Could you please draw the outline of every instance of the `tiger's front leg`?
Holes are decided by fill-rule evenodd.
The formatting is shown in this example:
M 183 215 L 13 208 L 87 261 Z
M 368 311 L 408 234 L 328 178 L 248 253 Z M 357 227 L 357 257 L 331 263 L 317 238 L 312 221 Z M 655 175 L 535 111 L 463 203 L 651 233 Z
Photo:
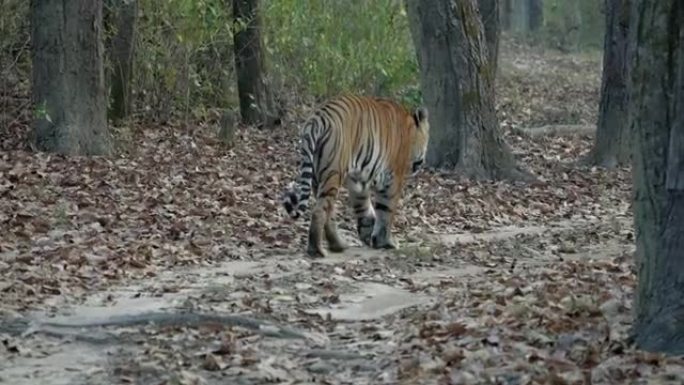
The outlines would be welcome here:
M 333 252 L 338 253 L 342 252 L 348 248 L 347 243 L 343 241 L 338 232 L 336 223 L 335 218 L 335 199 L 332 199 L 329 203 L 327 215 L 327 220 L 324 226 L 324 231 L 325 237 L 328 243 L 329 250 Z M 336 198 L 336 195 L 332 197 L 332 198 Z
M 313 258 L 325 258 L 327 255 L 322 246 L 322 241 L 326 219 L 325 199 L 317 198 L 316 204 L 312 213 L 307 243 L 307 254 Z
M 392 175 L 388 173 L 377 185 L 376 192 L 376 197 L 374 206 L 375 210 L 376 218 L 371 237 L 371 247 L 378 249 L 397 249 L 391 230 L 398 192 L 394 182 Z

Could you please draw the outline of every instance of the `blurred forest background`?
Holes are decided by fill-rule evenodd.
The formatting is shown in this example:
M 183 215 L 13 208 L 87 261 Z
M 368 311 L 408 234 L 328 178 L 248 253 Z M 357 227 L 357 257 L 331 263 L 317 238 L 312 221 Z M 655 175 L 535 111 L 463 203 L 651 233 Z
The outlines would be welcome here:
M 417 64 L 406 13 L 401 0 L 351 1 L 319 0 L 268 0 L 261 2 L 262 36 L 266 67 L 266 79 L 280 111 L 288 111 L 302 104 L 345 92 L 367 93 L 394 97 L 412 104 L 420 102 Z M 234 26 L 230 3 L 223 0 L 141 0 L 138 4 L 131 85 L 132 105 L 131 115 L 136 121 L 203 120 L 215 118 L 224 109 L 237 109 L 238 101 L 233 52 L 233 32 L 240 26 Z M 570 1 L 554 0 L 507 0 L 501 5 L 503 38 L 501 50 L 515 50 L 518 44 L 567 53 L 585 53 L 599 59 L 602 47 L 604 18 L 601 1 L 587 0 Z M 30 84 L 31 73 L 29 1 L 3 0 L 0 18 L 0 130 L 3 134 L 3 147 L 12 147 L 24 138 L 30 118 Z M 105 35 L 109 38 L 116 33 L 116 24 L 106 22 L 116 0 L 105 3 Z M 109 59 L 106 64 L 111 69 L 112 63 Z

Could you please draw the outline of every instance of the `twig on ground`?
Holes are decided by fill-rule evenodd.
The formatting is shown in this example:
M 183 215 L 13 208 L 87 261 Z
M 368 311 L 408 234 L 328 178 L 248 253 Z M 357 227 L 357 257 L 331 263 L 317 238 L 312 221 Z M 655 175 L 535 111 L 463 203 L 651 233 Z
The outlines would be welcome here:
M 591 136 L 595 134 L 596 127 L 592 125 L 548 125 L 539 127 L 518 128 L 512 129 L 513 133 L 530 137 L 553 136 L 585 135 Z

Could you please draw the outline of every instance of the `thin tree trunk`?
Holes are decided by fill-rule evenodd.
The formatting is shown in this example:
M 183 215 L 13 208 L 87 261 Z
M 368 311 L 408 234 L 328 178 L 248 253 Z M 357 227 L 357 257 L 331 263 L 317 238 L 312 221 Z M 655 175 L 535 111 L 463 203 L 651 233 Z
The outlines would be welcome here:
M 543 0 L 505 0 L 507 3 L 507 9 L 505 9 L 507 16 L 507 28 L 510 28 L 516 32 L 524 34 L 536 31 L 543 25 Z
M 114 34 L 107 42 L 107 50 L 111 70 L 107 77 L 110 90 L 109 117 L 115 124 L 129 116 L 131 108 L 131 81 L 134 52 L 134 46 L 138 8 L 138 0 L 107 0 L 105 17 L 106 23 L 114 29 Z
M 32 135 L 34 144 L 40 150 L 69 154 L 105 154 L 110 152 L 110 140 L 107 128 L 103 59 L 102 0 L 82 0 L 58 1 L 52 0 L 33 0 L 31 5 L 33 78 L 32 91 L 34 106 L 37 114 Z
M 543 23 L 543 0 L 529 0 L 528 9 L 528 14 L 529 22 L 528 20 L 529 31 L 533 32 L 537 31 L 542 27 Z M 580 1 L 576 0 L 574 1 Z
M 603 69 L 599 115 L 594 147 L 588 158 L 590 163 L 609 168 L 625 165 L 630 161 L 630 131 L 628 125 L 628 94 L 627 90 L 628 68 L 627 54 L 628 50 L 628 37 L 631 0 L 605 0 L 606 25 L 604 45 Z
M 501 9 L 501 14 L 500 18 L 501 24 L 501 29 L 507 31 L 511 29 L 512 5 L 513 0 L 501 0 L 502 3 L 500 7 Z
M 642 349 L 684 355 L 684 259 L 681 254 L 684 249 L 684 113 L 684 13 L 680 0 L 634 0 L 630 29 L 630 40 L 634 41 L 635 49 L 629 76 L 630 102 L 630 122 L 635 134 L 633 151 L 634 193 L 634 209 L 637 247 L 638 283 L 636 295 L 634 334 L 637 345 Z
M 569 2 L 571 8 L 567 10 L 565 19 L 566 27 L 566 35 L 565 39 L 566 43 L 563 47 L 566 51 L 578 51 L 581 43 L 581 34 L 583 26 L 583 16 L 580 2 L 578 0 L 573 2 Z
M 233 17 L 237 25 L 244 25 L 234 36 L 235 61 L 239 95 L 241 119 L 244 124 L 262 127 L 272 127 L 275 123 L 275 117 L 272 97 L 265 83 L 265 66 L 260 33 L 261 24 L 259 13 L 259 0 L 233 0 Z
M 483 27 L 475 0 L 466 0 L 455 2 L 448 0 L 406 0 L 411 28 L 420 66 L 421 80 L 424 101 L 430 111 L 431 135 L 427 161 L 430 166 L 442 168 L 453 168 L 469 176 L 500 179 L 515 179 L 530 176 L 518 169 L 510 150 L 500 135 L 494 105 L 492 77 L 486 67 L 488 62 Z
M 530 0 L 511 0 L 511 29 L 515 32 L 521 33 L 525 33 L 529 32 L 530 28 L 530 24 L 529 23 L 530 19 L 529 15 L 530 9 L 529 10 Z
M 492 87 L 494 83 L 498 67 L 499 38 L 500 36 L 500 9 L 499 0 L 478 0 L 480 13 L 484 29 L 489 61 L 489 71 L 492 77 Z

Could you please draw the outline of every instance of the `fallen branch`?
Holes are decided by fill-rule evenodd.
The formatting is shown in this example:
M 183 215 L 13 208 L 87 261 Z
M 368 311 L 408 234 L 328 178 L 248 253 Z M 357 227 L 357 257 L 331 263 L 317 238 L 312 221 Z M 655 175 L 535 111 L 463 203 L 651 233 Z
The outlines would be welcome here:
M 553 136 L 587 135 L 591 136 L 595 135 L 596 127 L 592 125 L 545 125 L 547 126 L 522 128 L 515 128 L 511 130 L 513 133 L 530 137 Z
M 36 333 L 41 333 L 56 336 L 75 336 L 74 332 L 62 331 L 66 329 L 104 327 L 127 327 L 153 324 L 162 327 L 176 326 L 195 327 L 203 325 L 219 325 L 225 327 L 237 326 L 252 330 L 265 336 L 288 339 L 311 339 L 312 336 L 295 330 L 279 326 L 263 321 L 242 316 L 189 313 L 168 313 L 158 312 L 133 315 L 126 315 L 113 317 L 102 320 L 94 320 L 79 322 L 51 322 L 29 321 L 21 318 L 0 324 L 0 333 L 7 333 L 13 335 L 20 335 L 24 337 Z

